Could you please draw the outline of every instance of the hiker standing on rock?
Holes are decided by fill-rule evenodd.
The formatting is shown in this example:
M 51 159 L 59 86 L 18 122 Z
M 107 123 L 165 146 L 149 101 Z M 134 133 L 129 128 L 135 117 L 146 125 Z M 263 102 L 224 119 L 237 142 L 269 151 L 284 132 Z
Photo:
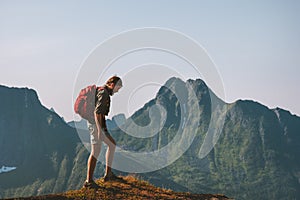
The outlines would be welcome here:
M 109 112 L 110 106 L 110 97 L 115 93 L 117 93 L 122 86 L 122 81 L 118 76 L 114 76 L 109 78 L 104 86 L 97 89 L 95 97 L 95 108 L 94 113 L 95 123 L 88 122 L 88 128 L 90 132 L 91 142 L 91 152 L 87 164 L 87 178 L 84 184 L 84 187 L 97 187 L 97 184 L 93 180 L 93 176 L 97 161 L 97 159 L 100 153 L 102 141 L 108 146 L 106 154 L 106 166 L 104 178 L 104 181 L 107 181 L 121 179 L 114 175 L 111 168 L 116 147 L 116 143 L 112 136 L 108 133 L 106 125 L 105 116 L 107 116 Z

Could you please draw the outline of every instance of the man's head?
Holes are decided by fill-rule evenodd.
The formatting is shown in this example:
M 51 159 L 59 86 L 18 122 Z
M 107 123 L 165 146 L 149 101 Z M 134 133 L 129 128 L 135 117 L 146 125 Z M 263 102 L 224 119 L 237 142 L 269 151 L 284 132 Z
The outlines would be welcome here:
M 109 88 L 113 91 L 112 94 L 112 96 L 115 92 L 116 94 L 122 86 L 122 80 L 117 76 L 113 76 L 107 80 L 106 85 Z

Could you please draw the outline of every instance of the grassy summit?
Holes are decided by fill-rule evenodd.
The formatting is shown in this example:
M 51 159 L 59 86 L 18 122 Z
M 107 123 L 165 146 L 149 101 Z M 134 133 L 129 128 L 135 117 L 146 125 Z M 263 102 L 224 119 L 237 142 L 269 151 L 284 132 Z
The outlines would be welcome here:
M 19 199 L 31 199 L 35 200 L 52 199 L 74 199 L 78 200 L 85 199 L 186 199 L 209 200 L 227 200 L 228 198 L 223 195 L 201 194 L 195 194 L 180 192 L 175 192 L 171 190 L 156 187 L 143 180 L 139 180 L 132 176 L 122 177 L 124 181 L 108 182 L 103 182 L 102 178 L 95 182 L 101 187 L 98 189 L 87 189 L 83 188 L 79 190 L 69 191 L 65 193 L 57 194 L 53 194 L 41 196 L 22 198 L 16 198 Z

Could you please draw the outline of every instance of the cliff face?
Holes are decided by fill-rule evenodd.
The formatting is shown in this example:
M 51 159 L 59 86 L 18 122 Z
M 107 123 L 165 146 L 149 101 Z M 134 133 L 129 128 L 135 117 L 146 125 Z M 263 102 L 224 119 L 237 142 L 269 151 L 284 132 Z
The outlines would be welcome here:
M 82 146 L 75 130 L 69 126 L 55 113 L 42 106 L 35 91 L 25 88 L 22 89 L 0 86 L 0 97 L 1 101 L 0 106 L 0 166 L 12 166 L 17 168 L 11 172 L 0 173 L 0 197 L 15 196 L 23 196 L 41 194 L 55 191 L 59 192 L 63 191 L 67 188 L 75 188 L 81 186 L 83 181 L 82 172 L 78 173 L 78 170 L 84 169 L 87 153 Z M 85 156 L 81 157 L 83 153 Z
M 1 140 L 0 140 L 3 151 L 0 152 L 0 165 L 6 165 L 19 166 L 31 160 L 32 156 L 44 155 L 49 147 L 56 144 L 59 138 L 55 139 L 56 136 L 63 136 L 75 141 L 69 128 L 63 125 L 64 123 L 59 116 L 43 107 L 40 102 L 35 91 L 26 88 L 20 89 L 1 87 L 0 89 L 1 101 L 0 108 L 1 112 L 0 117 L 0 134 Z M 61 133 L 65 132 L 65 134 Z

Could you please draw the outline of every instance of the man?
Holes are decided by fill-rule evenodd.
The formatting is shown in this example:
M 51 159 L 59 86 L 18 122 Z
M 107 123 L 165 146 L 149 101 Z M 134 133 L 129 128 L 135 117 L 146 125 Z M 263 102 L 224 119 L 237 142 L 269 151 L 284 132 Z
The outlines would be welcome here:
M 93 176 L 97 161 L 97 159 L 100 153 L 102 141 L 107 144 L 108 148 L 106 154 L 106 166 L 104 178 L 104 181 L 107 181 L 121 179 L 114 175 L 111 168 L 116 146 L 116 142 L 108 132 L 107 130 L 105 118 L 108 115 L 110 107 L 110 97 L 115 93 L 117 93 L 122 86 L 122 81 L 118 76 L 114 76 L 109 78 L 103 88 L 96 91 L 95 108 L 94 114 L 95 120 L 95 124 L 88 123 L 88 127 L 90 131 L 91 137 L 91 152 L 87 164 L 87 178 L 84 184 L 84 187 L 92 188 L 96 188 L 100 187 L 93 181 Z

